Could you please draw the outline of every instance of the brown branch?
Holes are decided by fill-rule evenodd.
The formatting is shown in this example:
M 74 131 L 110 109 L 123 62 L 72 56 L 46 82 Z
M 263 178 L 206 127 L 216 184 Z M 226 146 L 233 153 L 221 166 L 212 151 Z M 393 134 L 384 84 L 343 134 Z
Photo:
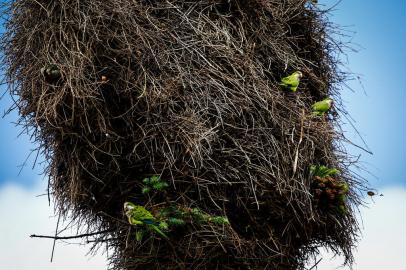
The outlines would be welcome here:
M 32 238 L 44 238 L 58 240 L 64 240 L 71 239 L 82 238 L 92 236 L 109 232 L 112 232 L 112 230 L 106 230 L 102 231 L 98 231 L 100 232 L 82 234 L 71 236 L 55 236 L 43 235 L 39 235 L 33 234 L 29 236 Z

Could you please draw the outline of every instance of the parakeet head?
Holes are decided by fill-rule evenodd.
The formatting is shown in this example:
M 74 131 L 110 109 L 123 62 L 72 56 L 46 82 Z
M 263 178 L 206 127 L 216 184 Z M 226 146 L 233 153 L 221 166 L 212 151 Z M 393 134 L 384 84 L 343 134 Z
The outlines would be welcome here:
M 303 77 L 303 73 L 301 71 L 297 71 L 293 73 L 295 74 L 293 75 L 295 75 L 297 79 L 301 79 Z
M 332 105 L 333 101 L 333 99 L 329 98 L 325 98 L 327 99 L 323 99 L 329 104 L 330 107 Z
M 135 209 L 135 205 L 133 203 L 129 202 L 125 202 L 124 205 L 124 211 L 127 216 Z

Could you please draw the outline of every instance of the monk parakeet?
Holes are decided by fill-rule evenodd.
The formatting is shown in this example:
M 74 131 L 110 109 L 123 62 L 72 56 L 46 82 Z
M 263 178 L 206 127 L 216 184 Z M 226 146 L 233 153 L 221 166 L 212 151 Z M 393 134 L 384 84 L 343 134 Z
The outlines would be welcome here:
M 312 105 L 313 114 L 318 116 L 322 116 L 331 108 L 333 103 L 333 99 L 330 98 L 326 98 L 321 101 L 317 102 Z
M 286 90 L 288 90 L 294 92 L 296 91 L 299 85 L 300 81 L 300 80 L 303 76 L 302 72 L 298 71 L 296 71 L 290 75 L 281 79 L 280 86 Z
M 57 65 L 53 64 L 49 64 L 42 68 L 41 69 L 41 73 L 44 77 L 47 82 L 51 83 L 56 81 L 61 77 L 61 73 Z
M 156 221 L 153 215 L 146 209 L 142 206 L 133 204 L 134 203 L 129 202 L 125 202 L 124 205 L 124 211 L 128 219 L 128 222 L 132 225 L 142 225 L 146 228 L 151 231 L 154 231 L 162 236 L 166 238 L 169 238 L 160 230 L 160 226 L 161 228 L 165 228 L 166 223 L 161 226 L 161 223 Z

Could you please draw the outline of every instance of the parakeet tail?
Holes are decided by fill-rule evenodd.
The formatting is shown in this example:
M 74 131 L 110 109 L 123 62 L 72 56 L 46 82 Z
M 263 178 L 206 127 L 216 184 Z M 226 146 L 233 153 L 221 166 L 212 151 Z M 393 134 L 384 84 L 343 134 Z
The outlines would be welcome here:
M 153 225 L 149 225 L 148 227 L 152 229 L 160 235 L 164 237 L 164 238 L 168 238 L 168 236 L 160 230 L 157 226 Z

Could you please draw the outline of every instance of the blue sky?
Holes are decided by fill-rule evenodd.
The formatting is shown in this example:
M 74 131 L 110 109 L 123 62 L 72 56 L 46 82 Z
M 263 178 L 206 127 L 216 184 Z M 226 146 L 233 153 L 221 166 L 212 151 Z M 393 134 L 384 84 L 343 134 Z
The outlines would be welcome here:
M 0 120 L 0 186 L 11 181 L 28 187 L 34 185 L 36 181 L 39 181 L 42 170 L 42 166 L 36 166 L 33 168 L 36 153 L 29 154 L 32 152 L 29 150 L 37 148 L 35 144 L 30 142 L 29 135 L 25 133 L 21 127 L 13 124 L 18 121 L 18 115 L 15 111 Z M 11 104 L 11 100 L 6 94 L 0 101 L 0 105 L 1 115 L 5 114 L 4 113 Z M 27 160 L 25 167 L 21 168 L 21 165 Z
M 358 52 L 349 52 L 347 68 L 360 75 L 362 85 L 356 81 L 349 83 L 353 91 L 343 89 L 342 96 L 348 111 L 355 120 L 355 124 L 374 155 L 370 155 L 353 147 L 348 148 L 353 155 L 361 154 L 361 159 L 366 169 L 377 177 L 362 173 L 370 182 L 372 186 L 383 192 L 385 196 L 374 198 L 369 207 L 361 209 L 363 220 L 363 238 L 360 243 L 354 270 L 371 270 L 378 269 L 405 270 L 406 266 L 403 253 L 406 236 L 404 229 L 406 225 L 406 178 L 403 173 L 406 166 L 406 144 L 404 140 L 406 132 L 406 107 L 403 103 L 406 98 L 406 90 L 402 80 L 405 76 L 402 69 L 406 61 L 406 1 L 396 0 L 381 1 L 343 0 L 332 12 L 330 19 L 345 29 Z M 25 134 L 17 138 L 22 129 L 11 123 L 17 121 L 17 114 L 14 112 L 0 120 L 0 216 L 7 216 L 0 224 L 0 231 L 11 233 L 13 237 L 3 238 L 0 244 L 0 254 L 6 254 L 0 268 L 28 270 L 33 269 L 105 269 L 105 258 L 101 255 L 89 261 L 84 259 L 86 249 L 58 244 L 55 257 L 56 261 L 51 265 L 48 261 L 52 243 L 30 239 L 26 236 L 32 233 L 52 234 L 56 222 L 52 215 L 52 206 L 48 207 L 47 198 L 34 196 L 44 192 L 46 182 L 40 176 L 42 166 L 31 169 L 35 155 L 31 156 L 20 174 L 18 165 L 22 164 L 32 149 L 37 146 L 29 142 L 29 137 Z M 331 270 L 338 266 L 340 261 L 324 259 L 318 270 Z M 362 141 L 356 135 L 349 124 L 343 126 L 349 139 L 362 145 Z M 9 97 L 5 96 L 0 102 L 0 112 L 2 113 L 11 105 Z M 319 0 L 319 6 L 332 7 L 338 1 L 326 0 Z M 16 260 L 22 253 L 27 254 L 24 260 Z M 23 206 L 27 215 L 18 214 Z M 30 220 L 30 227 L 25 226 L 26 222 L 23 218 Z
M 362 84 L 355 81 L 350 84 L 356 93 L 347 90 L 343 91 L 343 98 L 352 117 L 356 120 L 355 124 L 370 148 L 375 155 L 370 155 L 351 149 L 354 154 L 360 153 L 367 169 L 379 179 L 364 174 L 373 185 L 377 187 L 392 185 L 406 185 L 406 178 L 403 173 L 406 162 L 406 144 L 405 140 L 406 122 L 403 118 L 406 116 L 406 107 L 404 103 L 406 99 L 406 87 L 402 84 L 402 80 L 405 76 L 403 69 L 406 62 L 406 1 L 395 0 L 389 1 L 378 1 L 344 0 L 336 7 L 330 19 L 343 27 L 351 35 L 354 48 L 358 49 L 358 53 L 349 53 L 347 65 L 351 71 L 360 75 Z M 356 138 L 350 127 L 348 127 L 349 137 L 362 144 L 360 140 Z M 330 6 L 337 1 L 329 1 L 320 2 Z
M 403 174 L 403 168 L 406 164 L 406 144 L 403 138 L 406 131 L 406 122 L 403 118 L 406 114 L 406 107 L 403 103 L 406 98 L 406 90 L 400 81 L 404 78 L 403 69 L 406 57 L 406 1 L 395 0 L 389 1 L 369 1 L 367 8 L 365 1 L 357 0 L 353 1 L 345 0 L 338 4 L 334 9 L 330 17 L 332 21 L 340 25 L 351 38 L 354 48 L 360 51 L 356 53 L 349 52 L 347 67 L 353 72 L 360 75 L 363 88 L 357 80 L 350 83 L 354 92 L 344 88 L 342 93 L 347 109 L 355 120 L 355 125 L 373 152 L 372 156 L 353 148 L 349 148 L 354 155 L 362 154 L 361 159 L 365 168 L 377 177 L 363 173 L 373 186 L 378 188 L 390 185 L 406 185 L 406 178 Z M 19 175 L 20 166 L 35 146 L 29 142 L 29 138 L 26 134 L 16 138 L 22 129 L 10 123 L 18 120 L 15 112 L 0 120 L 0 184 L 11 181 L 24 185 L 31 185 L 40 179 L 41 166 L 31 169 L 35 155 L 33 154 Z M 349 124 L 344 127 L 349 138 L 362 145 L 362 141 L 357 137 Z M 5 96 L 0 102 L 0 109 L 2 113 L 10 104 L 9 96 Z M 319 1 L 321 6 L 331 7 L 337 1 Z

